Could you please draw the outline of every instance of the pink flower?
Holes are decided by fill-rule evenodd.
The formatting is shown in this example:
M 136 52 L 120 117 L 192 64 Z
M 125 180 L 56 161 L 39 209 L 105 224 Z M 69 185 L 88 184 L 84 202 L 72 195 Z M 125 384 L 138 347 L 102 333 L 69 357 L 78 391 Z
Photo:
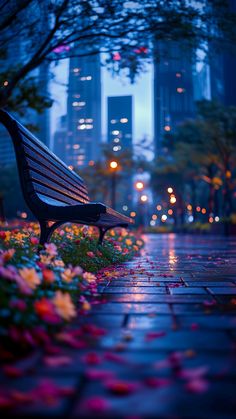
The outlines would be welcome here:
M 46 252 L 52 257 L 57 256 L 57 246 L 55 244 L 51 243 L 46 243 L 45 246 Z
M 90 252 L 87 252 L 87 256 L 91 257 L 91 258 L 95 257 L 95 255 L 92 251 L 88 251 Z
M 93 365 L 97 365 L 101 363 L 101 357 L 97 354 L 94 352 L 90 352 L 86 353 L 84 357 L 83 358 L 83 359 L 86 364 Z
M 113 379 L 115 380 L 110 380 L 105 383 L 105 387 L 112 393 L 116 395 L 125 396 L 130 394 L 136 391 L 140 388 L 140 384 L 135 382 L 130 382 L 122 380 L 117 380 Z
M 192 393 L 203 393 L 207 391 L 209 387 L 209 383 L 203 378 L 196 378 L 187 382 L 185 386 L 186 390 Z
M 158 332 L 152 331 L 154 332 L 148 332 L 145 337 L 146 342 L 147 341 L 151 341 L 158 338 L 163 337 L 167 334 L 166 333 L 165 331 L 156 331 Z
M 33 245 L 38 245 L 39 243 L 39 241 L 37 237 L 31 237 L 30 239 L 30 243 Z
M 107 411 L 110 407 L 110 405 L 108 401 L 104 398 L 96 396 L 93 396 L 86 400 L 85 399 L 84 405 L 85 409 L 95 413 L 101 413 Z

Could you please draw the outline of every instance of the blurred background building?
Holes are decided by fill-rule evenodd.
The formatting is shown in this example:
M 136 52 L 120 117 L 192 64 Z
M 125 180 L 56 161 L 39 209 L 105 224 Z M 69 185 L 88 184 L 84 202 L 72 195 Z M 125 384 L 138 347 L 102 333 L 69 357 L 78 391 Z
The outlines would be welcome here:
M 90 161 L 98 160 L 100 156 L 101 128 L 101 68 L 99 55 L 85 57 L 74 57 L 70 59 L 68 92 L 67 105 L 68 131 L 65 158 L 66 162 L 75 166 L 87 166 Z
M 108 98 L 108 116 L 107 123 L 108 121 L 107 132 L 107 139 L 108 143 L 112 145 L 112 150 L 115 152 L 127 150 L 132 150 L 133 132 L 133 120 L 132 116 L 133 112 L 133 100 L 132 96 L 113 96 Z

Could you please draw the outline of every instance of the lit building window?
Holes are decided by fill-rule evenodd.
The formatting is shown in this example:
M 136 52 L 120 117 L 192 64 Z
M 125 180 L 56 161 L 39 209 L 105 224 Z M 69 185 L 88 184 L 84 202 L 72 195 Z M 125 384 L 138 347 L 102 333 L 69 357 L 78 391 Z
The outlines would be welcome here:
M 77 126 L 77 129 L 80 130 L 89 129 L 93 129 L 93 125 L 91 124 L 83 124 L 85 123 L 82 124 Z
M 86 129 L 86 125 L 84 124 L 82 124 L 77 127 L 78 130 L 82 130 Z
M 67 167 L 71 170 L 73 170 L 73 166 L 71 165 L 70 165 Z
M 85 121 L 85 122 L 90 123 L 94 122 L 93 121 L 93 119 L 91 118 L 87 118 Z
M 119 143 L 120 141 L 120 139 L 118 138 L 114 138 L 114 140 L 112 140 L 116 143 Z
M 128 119 L 126 118 L 121 118 L 120 121 L 122 123 L 127 123 L 128 121 Z
M 83 81 L 92 80 L 92 76 L 84 76 L 80 77 L 80 80 Z
M 178 93 L 184 93 L 185 89 L 181 87 L 179 87 L 176 89 Z
M 75 73 L 79 73 L 80 69 L 78 68 L 74 68 L 73 71 Z
M 115 152 L 121 150 L 121 146 L 114 146 L 113 148 L 113 152 L 114 150 Z
M 115 135 L 119 135 L 120 130 L 119 132 L 119 130 L 116 130 L 112 131 L 112 134 Z
M 72 103 L 73 108 L 74 107 L 81 106 L 85 106 L 86 104 L 86 102 L 80 102 L 76 101 Z
M 80 145 L 78 144 L 74 144 L 73 147 L 73 149 L 79 149 L 80 147 Z
M 82 117 L 80 120 L 79 118 L 79 123 L 84 123 L 85 121 Z
M 171 131 L 171 127 L 169 125 L 165 125 L 164 128 L 165 131 L 167 132 Z
M 117 123 L 117 120 L 113 119 L 109 122 L 111 122 L 111 124 L 113 124 Z
M 176 75 L 177 78 L 181 78 L 181 76 L 182 76 L 180 72 L 177 72 Z
M 74 94 L 73 97 L 78 99 L 79 97 L 80 99 L 80 94 Z

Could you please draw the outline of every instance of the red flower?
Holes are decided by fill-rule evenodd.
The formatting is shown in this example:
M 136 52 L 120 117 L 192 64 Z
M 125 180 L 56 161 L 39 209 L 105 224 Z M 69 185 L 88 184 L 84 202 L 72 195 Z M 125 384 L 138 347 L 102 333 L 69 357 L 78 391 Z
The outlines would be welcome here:
M 50 301 L 44 297 L 34 303 L 35 312 L 36 312 L 39 317 L 46 322 L 54 324 L 60 322 L 60 318 L 59 317 L 55 311 L 54 306 L 51 301 Z

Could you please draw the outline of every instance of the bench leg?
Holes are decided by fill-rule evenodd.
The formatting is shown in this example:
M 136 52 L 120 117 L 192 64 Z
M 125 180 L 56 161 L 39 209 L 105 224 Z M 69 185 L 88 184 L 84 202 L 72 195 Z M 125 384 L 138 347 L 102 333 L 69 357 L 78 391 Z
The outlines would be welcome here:
M 108 229 L 109 228 L 103 228 L 99 227 L 99 236 L 98 245 L 102 245 L 103 241 L 103 239 Z
M 43 247 L 45 243 L 49 242 L 49 241 L 54 230 L 61 225 L 65 223 L 63 222 L 55 222 L 53 225 L 49 226 L 47 221 L 39 221 L 40 227 L 40 235 L 39 246 L 38 251 Z

